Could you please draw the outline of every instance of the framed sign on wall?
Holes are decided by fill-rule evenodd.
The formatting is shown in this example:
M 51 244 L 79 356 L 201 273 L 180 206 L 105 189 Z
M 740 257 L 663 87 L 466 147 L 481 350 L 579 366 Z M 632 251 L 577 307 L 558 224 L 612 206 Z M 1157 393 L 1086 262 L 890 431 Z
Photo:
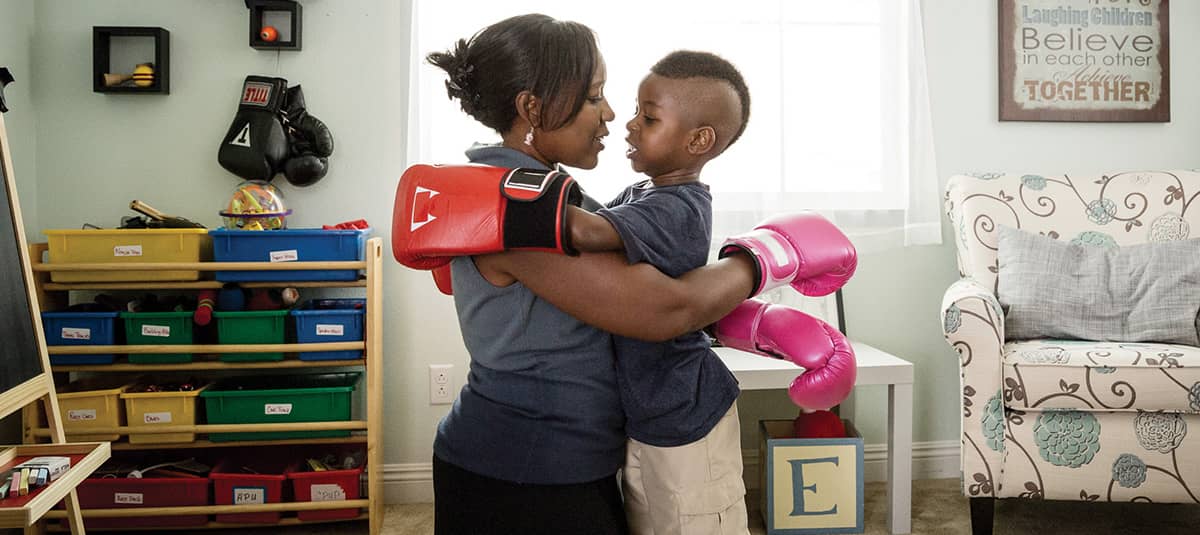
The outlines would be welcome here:
M 1169 31 L 1168 0 L 999 0 L 999 120 L 1028 121 L 1163 122 L 1170 122 Z

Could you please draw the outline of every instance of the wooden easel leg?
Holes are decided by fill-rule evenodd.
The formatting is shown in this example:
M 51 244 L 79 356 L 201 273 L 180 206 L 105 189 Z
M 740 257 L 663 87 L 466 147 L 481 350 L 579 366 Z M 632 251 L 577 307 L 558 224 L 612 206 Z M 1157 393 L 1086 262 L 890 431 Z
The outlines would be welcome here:
M 51 442 L 58 444 L 65 444 L 66 440 L 56 396 L 52 395 L 47 395 L 42 398 L 49 427 L 51 431 Z M 71 532 L 76 535 L 83 535 L 85 531 L 82 516 L 77 499 L 76 492 L 73 488 L 64 499 L 67 512 L 67 517 Z M 40 528 L 41 522 L 34 524 Z

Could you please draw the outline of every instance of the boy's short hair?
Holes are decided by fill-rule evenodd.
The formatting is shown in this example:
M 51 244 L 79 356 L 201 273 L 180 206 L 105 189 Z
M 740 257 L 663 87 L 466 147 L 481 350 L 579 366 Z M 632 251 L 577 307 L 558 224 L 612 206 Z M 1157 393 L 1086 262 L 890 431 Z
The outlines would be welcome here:
M 750 107 L 750 97 L 748 88 L 741 74 L 732 63 L 712 53 L 686 50 L 678 50 L 667 55 L 651 67 L 651 72 L 656 75 L 671 79 L 704 78 L 724 81 L 730 84 L 738 96 L 741 108 L 741 121 L 736 132 L 726 147 L 733 144 L 743 133 L 748 122 Z

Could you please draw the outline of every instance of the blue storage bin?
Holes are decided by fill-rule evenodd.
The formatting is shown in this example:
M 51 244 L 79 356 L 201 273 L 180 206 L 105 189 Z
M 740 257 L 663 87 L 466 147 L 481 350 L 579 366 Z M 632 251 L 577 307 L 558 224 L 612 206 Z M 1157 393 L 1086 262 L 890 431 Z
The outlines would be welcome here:
M 48 346 L 77 345 L 116 345 L 115 322 L 119 314 L 115 312 L 42 312 L 42 319 Z M 114 361 L 114 354 L 60 355 L 50 355 L 51 365 L 110 364 Z
M 318 299 L 307 301 L 300 307 L 292 310 L 291 314 L 294 318 L 297 343 L 343 342 L 363 340 L 366 299 L 358 298 L 350 299 Z M 363 350 L 347 350 L 343 351 L 299 352 L 299 358 L 306 361 L 323 360 L 341 360 L 360 359 L 363 354 Z
M 359 261 L 363 259 L 364 244 L 371 229 L 351 230 L 298 229 L 254 231 L 218 229 L 211 231 L 214 262 Z M 352 281 L 358 278 L 360 270 L 294 270 L 290 271 L 216 271 L 215 278 L 219 281 L 232 282 L 259 281 Z

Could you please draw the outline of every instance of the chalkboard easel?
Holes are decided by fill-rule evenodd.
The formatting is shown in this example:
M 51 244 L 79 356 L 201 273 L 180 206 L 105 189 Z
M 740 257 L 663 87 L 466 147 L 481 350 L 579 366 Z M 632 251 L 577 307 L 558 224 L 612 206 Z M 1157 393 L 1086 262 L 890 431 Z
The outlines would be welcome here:
M 74 488 L 110 457 L 109 443 L 66 444 L 65 436 L 40 318 L 40 308 L 33 290 L 33 280 L 17 195 L 9 143 L 3 117 L 0 113 L 0 205 L 0 418 L 10 415 L 35 402 L 43 403 L 53 443 L 4 447 L 0 447 L 0 470 L 35 456 L 44 455 L 70 456 L 73 460 L 71 469 L 51 484 L 27 495 L 0 499 L 0 528 L 24 528 L 27 533 L 38 533 L 40 516 L 61 501 L 65 501 L 72 533 L 85 533 Z

